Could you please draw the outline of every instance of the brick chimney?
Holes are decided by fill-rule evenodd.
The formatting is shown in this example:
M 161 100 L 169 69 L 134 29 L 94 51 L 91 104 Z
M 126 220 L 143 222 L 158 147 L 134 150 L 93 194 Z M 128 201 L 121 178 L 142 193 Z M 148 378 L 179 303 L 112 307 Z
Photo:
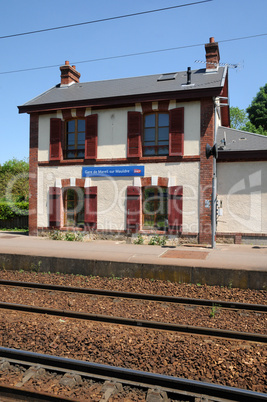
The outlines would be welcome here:
M 69 65 L 69 61 L 65 61 L 65 65 L 64 65 L 60 67 L 61 75 L 61 85 L 68 85 L 74 82 L 78 83 L 81 74 L 77 71 L 75 66 L 74 65 L 72 66 Z
M 214 37 L 211 37 L 210 40 L 211 41 L 207 44 L 205 44 L 206 56 L 206 71 L 217 70 L 220 59 L 220 56 L 218 42 L 216 42 L 214 41 Z

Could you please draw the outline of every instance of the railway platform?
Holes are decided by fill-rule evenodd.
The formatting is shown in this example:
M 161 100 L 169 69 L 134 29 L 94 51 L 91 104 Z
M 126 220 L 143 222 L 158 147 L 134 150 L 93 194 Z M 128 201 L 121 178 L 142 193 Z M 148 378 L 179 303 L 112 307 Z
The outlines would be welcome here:
M 0 268 L 5 269 L 18 269 L 56 272 L 73 274 L 115 277 L 136 277 L 166 280 L 189 283 L 238 287 L 242 288 L 267 289 L 267 246 L 251 245 L 217 244 L 215 248 L 188 245 L 178 246 L 174 248 L 154 245 L 147 245 L 127 244 L 123 241 L 97 240 L 86 242 L 80 242 L 58 241 L 40 237 L 31 237 L 17 233 L 0 232 Z

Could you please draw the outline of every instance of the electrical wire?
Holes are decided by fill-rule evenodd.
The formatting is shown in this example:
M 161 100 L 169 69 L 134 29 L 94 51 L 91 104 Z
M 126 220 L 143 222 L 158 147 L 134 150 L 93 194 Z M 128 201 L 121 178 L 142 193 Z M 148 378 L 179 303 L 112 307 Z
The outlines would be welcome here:
M 28 35 L 56 30 L 64 29 L 69 28 L 86 25 L 110 21 L 120 19 L 137 16 L 142 15 L 159 12 L 165 11 L 178 8 L 189 6 L 196 5 L 213 1 L 214 0 L 202 0 L 195 2 L 187 3 L 180 5 L 173 6 L 157 9 L 156 9 L 140 12 L 111 17 L 95 20 L 84 22 L 79 23 L 60 26 L 32 31 L 1 36 L 0 35 L 0 39 L 4 39 Z
M 110 56 L 101 58 L 80 61 L 70 63 L 76 65 L 78 64 L 96 62 L 122 58 L 129 57 L 138 56 L 156 53 L 171 51 L 189 48 L 196 47 L 204 46 L 206 43 L 201 43 L 197 44 L 187 45 L 182 46 L 162 49 L 133 53 L 121 55 Z M 55 64 L 53 65 L 43 66 L 24 69 L 15 70 L 0 72 L 0 75 L 5 74 L 17 73 L 38 70 L 59 67 L 63 64 Z M 218 43 L 222 43 L 240 40 L 242 40 L 267 36 L 267 33 L 258 34 L 243 37 L 227 39 L 218 41 Z

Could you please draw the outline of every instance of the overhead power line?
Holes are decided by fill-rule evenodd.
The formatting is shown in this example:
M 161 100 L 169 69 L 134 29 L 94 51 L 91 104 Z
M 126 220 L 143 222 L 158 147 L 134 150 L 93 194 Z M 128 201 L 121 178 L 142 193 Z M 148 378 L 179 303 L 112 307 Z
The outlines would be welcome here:
M 70 63 L 76 65 L 78 64 L 96 62 L 109 60 L 122 58 L 129 57 L 138 56 L 156 53 L 171 51 L 184 49 L 188 48 L 204 46 L 206 43 L 200 43 L 198 44 L 194 44 L 175 47 L 155 50 L 127 54 L 121 55 L 110 56 L 101 58 L 91 59 L 80 61 Z M 0 72 L 0 75 L 5 74 L 17 73 L 38 70 L 59 67 L 63 64 L 55 64 L 53 65 L 42 66 L 23 69 L 6 71 L 4 72 Z M 242 37 L 228 39 L 220 40 L 219 39 L 218 43 L 222 43 L 240 40 L 242 40 L 267 36 L 267 33 L 258 34 Z
M 2 36 L 0 36 L 0 39 L 4 39 L 28 35 L 56 30 L 64 29 L 69 28 L 86 25 L 97 23 L 110 21 L 120 19 L 137 16 L 147 14 L 165 11 L 173 9 L 196 5 L 213 1 L 214 0 L 202 0 L 195 2 L 187 3 L 179 5 L 156 9 L 140 12 L 111 17 L 95 20 L 84 22 L 79 23 L 60 26 L 48 28 L 37 30 L 20 33 L 13 34 Z

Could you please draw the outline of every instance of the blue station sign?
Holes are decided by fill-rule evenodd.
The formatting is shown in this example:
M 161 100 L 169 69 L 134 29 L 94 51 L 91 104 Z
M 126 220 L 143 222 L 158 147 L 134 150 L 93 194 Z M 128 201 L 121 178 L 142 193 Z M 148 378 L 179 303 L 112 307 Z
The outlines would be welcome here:
M 144 176 L 144 166 L 102 166 L 100 167 L 82 167 L 82 177 L 111 177 L 132 176 Z

